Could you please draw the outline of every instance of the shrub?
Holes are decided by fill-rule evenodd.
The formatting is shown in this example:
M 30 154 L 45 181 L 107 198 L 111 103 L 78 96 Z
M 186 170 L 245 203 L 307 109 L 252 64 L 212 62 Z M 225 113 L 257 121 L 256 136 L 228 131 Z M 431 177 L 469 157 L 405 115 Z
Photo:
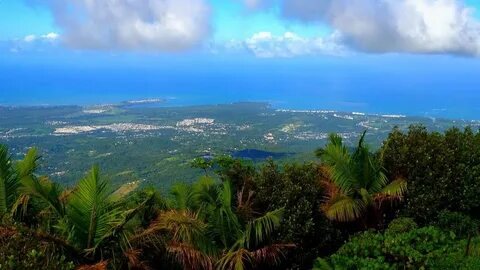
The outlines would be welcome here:
M 455 236 L 434 227 L 425 227 L 406 231 L 402 233 L 392 231 L 397 228 L 404 229 L 411 229 L 412 223 L 404 220 L 395 222 L 392 229 L 388 230 L 384 233 L 378 233 L 371 231 L 364 232 L 354 237 L 329 258 L 317 260 L 315 264 L 316 269 L 408 269 L 452 269 L 442 267 L 456 262 L 458 266 L 464 263 L 460 258 L 466 259 L 461 255 L 461 251 L 464 250 L 464 241 L 460 243 L 455 241 Z M 409 225 L 395 227 L 401 223 Z
M 402 177 L 408 180 L 408 189 L 405 204 L 404 214 L 415 219 L 422 226 L 431 224 L 436 218 L 439 212 L 445 209 L 473 216 L 480 214 L 480 198 L 478 194 L 480 187 L 480 133 L 474 133 L 469 127 L 463 131 L 453 128 L 443 134 L 436 132 L 429 133 L 423 126 L 411 126 L 407 134 L 396 129 L 391 133 L 381 149 L 381 157 L 389 178 Z
M 466 238 L 473 235 L 477 234 L 478 230 L 478 223 L 467 215 L 458 212 L 442 211 L 439 215 L 436 224 L 438 227 L 446 231 L 450 231 L 454 233 L 457 237 L 462 238 Z
M 412 218 L 397 218 L 390 223 L 388 227 L 388 231 L 391 233 L 403 233 L 408 232 L 417 228 L 417 224 L 415 222 Z
M 67 258 L 68 252 L 62 247 L 52 241 L 47 239 L 43 239 L 38 235 L 29 231 L 22 231 L 15 228 L 2 226 L 0 229 L 0 269 L 50 269 L 69 270 L 74 269 L 74 264 L 71 259 Z
M 296 243 L 296 249 L 288 254 L 289 262 L 288 268 L 292 269 L 297 268 L 303 269 L 311 266 L 312 261 L 321 254 L 324 255 L 330 254 L 340 247 L 345 238 L 341 234 L 325 216 L 321 213 L 320 208 L 323 197 L 323 188 L 319 183 L 320 171 L 316 164 L 303 164 L 305 165 L 291 164 L 285 165 L 281 168 L 271 161 L 262 167 L 255 180 L 256 187 L 255 201 L 256 207 L 263 211 L 267 211 L 278 208 L 285 208 L 284 219 L 278 235 L 279 241 L 287 243 Z

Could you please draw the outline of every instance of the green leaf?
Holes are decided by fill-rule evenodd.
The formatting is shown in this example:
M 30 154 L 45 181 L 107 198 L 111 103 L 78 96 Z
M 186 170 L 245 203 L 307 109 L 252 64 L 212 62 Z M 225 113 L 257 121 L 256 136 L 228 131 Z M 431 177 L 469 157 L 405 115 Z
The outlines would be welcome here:
M 74 234 L 77 242 L 81 248 L 88 249 L 95 248 L 105 236 L 109 234 L 115 225 L 121 222 L 121 216 L 122 212 L 116 203 L 112 199 L 113 191 L 108 182 L 99 177 L 99 168 L 95 165 L 84 179 L 79 182 L 72 194 L 68 205 L 67 216 L 74 226 Z

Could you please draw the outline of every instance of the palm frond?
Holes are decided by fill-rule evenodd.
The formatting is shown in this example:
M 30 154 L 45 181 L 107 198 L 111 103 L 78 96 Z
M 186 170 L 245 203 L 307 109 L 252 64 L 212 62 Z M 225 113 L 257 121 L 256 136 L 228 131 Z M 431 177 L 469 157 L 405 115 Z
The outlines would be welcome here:
M 123 253 L 126 258 L 127 258 L 128 262 L 129 269 L 145 269 L 145 267 L 140 258 L 142 251 L 137 249 L 129 249 Z
M 129 249 L 124 246 L 129 245 L 127 234 L 125 230 L 126 225 L 141 211 L 148 205 L 152 203 L 152 201 L 156 199 L 155 197 L 156 193 L 149 193 L 147 198 L 143 202 L 139 204 L 134 208 L 124 211 L 120 213 L 120 217 L 113 222 L 112 221 L 111 228 L 106 235 L 104 235 L 97 245 L 104 241 L 108 241 L 110 239 L 117 238 L 120 236 L 124 236 L 120 238 L 124 241 L 122 247 L 124 250 Z
M 166 231 L 170 234 L 171 238 L 174 242 L 189 243 L 194 243 L 198 240 L 203 239 L 206 231 L 207 225 L 200 220 L 198 218 L 197 214 L 185 211 L 178 211 L 170 210 L 162 213 L 159 217 L 157 221 L 153 226 Z
M 241 234 L 241 229 L 240 222 L 232 207 L 232 203 L 233 197 L 231 185 L 229 181 L 224 181 L 222 187 L 218 189 L 217 200 L 217 204 L 211 213 L 208 218 L 208 222 L 211 229 L 211 233 L 219 239 L 223 245 L 224 248 L 228 247 L 236 241 Z
M 19 189 L 22 194 L 28 195 L 40 201 L 48 206 L 52 208 L 59 217 L 63 217 L 65 214 L 65 204 L 61 200 L 61 196 L 63 191 L 59 184 L 51 182 L 48 178 L 44 177 L 39 178 L 27 177 L 22 178 L 22 185 Z
M 20 194 L 15 202 L 12 206 L 11 211 L 11 215 L 13 216 L 18 215 L 23 218 L 24 217 L 27 215 L 28 210 L 28 206 L 30 202 L 31 197 L 29 195 L 25 194 Z
M 342 146 L 343 144 L 343 140 L 341 136 L 335 133 L 330 133 L 329 136 L 329 143 L 336 146 Z
M 72 194 L 68 203 L 67 214 L 74 227 L 74 232 L 76 240 L 82 248 L 89 249 L 98 245 L 99 241 L 103 239 L 109 232 L 112 228 L 113 224 L 118 224 L 121 220 L 121 210 L 117 207 L 113 207 L 113 201 L 110 199 L 113 192 L 108 182 L 99 177 L 99 168 L 95 165 L 84 179 L 79 182 Z
M 194 270 L 198 269 L 207 270 L 213 270 L 213 262 L 212 258 L 198 249 L 194 246 L 190 244 L 180 243 L 176 243 L 174 242 L 167 245 L 167 251 L 171 257 L 185 269 L 189 269 Z
M 253 190 L 249 190 L 247 194 L 246 185 L 244 184 L 241 189 L 241 190 L 237 192 L 237 198 L 236 211 L 235 211 L 237 215 L 244 220 L 248 220 L 252 219 L 254 214 L 255 214 L 254 207 L 254 201 L 253 197 L 255 193 L 254 192 Z
M 360 137 L 357 147 L 357 149 L 361 149 L 365 148 L 365 139 L 367 131 L 368 130 L 364 130 L 364 131 Z
M 353 221 L 361 217 L 366 209 L 365 203 L 360 199 L 354 199 L 348 196 L 342 194 L 338 194 L 337 196 L 333 197 L 322 205 L 322 209 L 326 217 L 332 220 L 343 222 L 348 222 Z
M 256 250 L 251 253 L 252 260 L 255 264 L 264 263 L 271 266 L 279 265 L 281 262 L 281 260 L 285 258 L 285 250 L 290 249 L 296 246 L 292 244 L 272 244 Z
M 241 270 L 248 269 L 248 267 L 252 265 L 253 260 L 251 252 L 249 250 L 242 248 L 234 251 L 230 251 L 225 254 L 217 261 L 216 268 L 219 270 Z
M 170 192 L 174 199 L 174 207 L 179 210 L 187 210 L 191 205 L 192 194 L 192 190 L 191 186 L 184 183 L 177 183 L 172 186 L 171 191 L 172 192 Z
M 284 209 L 282 208 L 267 213 L 261 217 L 258 218 L 250 222 L 246 225 L 246 229 L 244 235 L 245 242 L 243 247 L 248 248 L 258 245 L 262 243 L 279 227 L 284 213 Z
M 216 206 L 217 200 L 218 190 L 217 186 L 215 182 L 212 178 L 206 176 L 202 176 L 192 187 L 192 193 L 191 197 L 192 203 L 195 209 L 199 210 L 200 214 L 206 214 L 205 211 L 209 211 L 209 208 Z
M 404 179 L 400 178 L 393 181 L 383 188 L 380 192 L 376 194 L 375 199 L 376 202 L 380 204 L 384 201 L 401 200 L 406 192 L 407 188 L 407 181 Z
M 332 142 L 326 145 L 321 156 L 321 160 L 326 166 L 328 173 L 331 177 L 331 181 L 335 183 L 344 193 L 349 193 L 355 184 L 356 177 L 353 172 L 352 167 L 352 158 L 349 153 L 347 148 L 341 143 L 341 138 L 334 137 L 330 139 Z
M 37 161 L 39 160 L 38 151 L 36 148 L 33 148 L 29 149 L 25 156 L 23 160 L 17 162 L 16 165 L 17 176 L 20 181 L 24 179 L 25 178 L 29 178 L 33 177 L 33 175 L 38 166 Z
M 1 216 L 9 212 L 10 209 L 16 200 L 17 190 L 20 184 L 17 177 L 15 176 L 15 172 L 12 163 L 11 157 L 8 152 L 8 148 L 4 145 L 0 145 L 0 216 Z
M 93 265 L 82 265 L 77 267 L 76 269 L 79 270 L 107 270 L 109 262 L 107 261 L 102 261 Z
M 146 239 L 147 241 L 151 239 L 158 240 L 163 236 L 171 243 L 191 245 L 206 254 L 211 255 L 217 252 L 211 240 L 207 235 L 207 224 L 198 218 L 198 214 L 187 211 L 177 210 L 170 210 L 161 213 L 153 223 L 145 230 L 131 237 L 129 241 L 134 243 L 141 243 Z

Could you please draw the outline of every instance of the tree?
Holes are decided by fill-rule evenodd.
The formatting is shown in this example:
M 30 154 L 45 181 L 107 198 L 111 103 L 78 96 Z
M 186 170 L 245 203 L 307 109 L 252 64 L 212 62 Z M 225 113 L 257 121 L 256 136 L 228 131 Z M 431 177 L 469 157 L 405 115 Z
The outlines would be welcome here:
M 108 256 L 119 250 L 126 249 L 127 230 L 125 225 L 134 218 L 138 211 L 144 204 L 137 205 L 129 209 L 124 209 L 125 203 L 122 195 L 115 192 L 108 181 L 101 177 L 99 168 L 95 165 L 80 182 L 71 190 L 64 190 L 57 184 L 52 182 L 45 177 L 30 177 L 24 179 L 22 187 L 19 188 L 20 196 L 30 197 L 24 202 L 27 206 L 34 204 L 39 208 L 37 215 L 48 213 L 47 217 L 49 226 L 43 227 L 55 237 L 59 237 L 64 240 L 65 244 L 77 250 L 79 254 L 85 251 L 92 260 L 98 255 L 103 256 Z M 111 245 L 112 241 L 116 244 Z
M 439 229 L 435 227 L 425 227 L 417 228 L 415 223 L 410 220 L 402 220 L 392 225 L 384 232 L 365 231 L 354 236 L 334 254 L 326 258 L 316 260 L 313 270 L 352 269 L 429 269 L 435 270 L 452 269 L 478 269 L 480 261 L 478 254 L 472 255 L 465 255 L 464 250 L 467 243 L 466 239 L 456 239 L 454 234 Z M 479 239 L 474 239 L 477 243 Z
M 169 210 L 161 211 L 157 218 L 146 231 L 136 237 L 141 239 L 166 233 L 166 250 L 172 258 L 186 269 L 249 269 L 267 262 L 274 264 L 279 262 L 283 255 L 283 251 L 292 245 L 277 243 L 271 243 L 273 232 L 279 227 L 283 214 L 283 208 L 268 212 L 250 220 L 244 220 L 236 213 L 236 209 L 233 203 L 234 194 L 230 182 L 226 181 L 219 184 L 209 177 L 203 177 L 192 185 L 178 184 L 173 187 L 171 192 L 173 196 Z
M 208 176 L 208 170 L 212 168 L 214 164 L 214 162 L 212 159 L 208 159 L 204 157 L 200 157 L 193 159 L 193 161 L 191 163 L 191 167 L 194 168 L 202 169 L 204 172 L 205 176 Z
M 321 184 L 323 173 L 317 163 L 295 164 L 284 164 L 282 167 L 270 160 L 262 166 L 255 180 L 256 186 L 254 200 L 254 207 L 256 211 L 270 211 L 280 208 L 284 208 L 284 217 L 276 235 L 278 241 L 286 243 L 295 243 L 296 247 L 289 254 L 282 266 L 289 269 L 305 269 L 310 267 L 313 260 L 320 255 L 328 255 L 342 245 L 346 239 L 330 220 L 319 210 L 323 200 L 324 190 Z
M 480 198 L 478 194 L 480 187 L 480 133 L 473 132 L 469 127 L 462 131 L 453 127 L 443 133 L 435 132 L 429 132 L 424 126 L 411 126 L 407 132 L 402 132 L 397 129 L 390 133 L 381 150 L 382 163 L 391 178 L 402 177 L 408 179 L 408 191 L 405 197 L 405 206 L 401 214 L 414 218 L 419 224 L 424 225 L 432 224 L 437 218 L 438 214 L 444 210 L 463 213 L 476 218 L 480 218 Z
M 320 157 L 325 169 L 327 176 L 324 182 L 326 189 L 325 201 L 321 207 L 326 216 L 330 219 L 340 222 L 350 222 L 362 219 L 365 227 L 377 226 L 380 218 L 380 211 L 383 203 L 401 200 L 408 184 L 402 177 L 390 182 L 385 175 L 383 169 L 378 160 L 369 150 L 364 141 L 366 132 L 364 132 L 360 139 L 356 148 L 353 153 L 349 152 L 348 148 L 344 145 L 340 136 L 332 133 L 329 138 L 329 143 L 322 149 L 317 150 L 317 156 Z M 368 219 L 367 214 L 373 214 L 375 224 L 369 224 L 373 219 Z
M 19 204 L 18 200 L 19 198 L 19 189 L 24 181 L 29 181 L 35 178 L 34 173 L 37 167 L 37 162 L 39 158 L 37 154 L 37 149 L 33 148 L 28 151 L 23 160 L 15 162 L 13 162 L 6 146 L 0 144 L 0 217 L 10 214 L 15 212 L 16 208 Z

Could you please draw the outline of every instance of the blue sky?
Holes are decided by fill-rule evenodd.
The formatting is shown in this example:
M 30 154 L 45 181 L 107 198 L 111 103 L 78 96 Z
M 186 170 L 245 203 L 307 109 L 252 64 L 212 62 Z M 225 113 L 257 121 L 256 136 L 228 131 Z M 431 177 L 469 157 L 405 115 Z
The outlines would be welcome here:
M 213 26 L 215 31 L 212 36 L 216 39 L 221 40 L 240 38 L 246 38 L 258 32 L 265 31 L 270 31 L 276 33 L 283 33 L 287 31 L 292 31 L 309 36 L 314 36 L 329 30 L 327 27 L 318 27 L 318 25 L 307 25 L 296 22 L 283 22 L 278 16 L 279 11 L 274 9 L 260 12 L 254 12 L 245 8 L 241 1 L 229 0 L 211 0 L 210 2 L 213 7 Z M 31 34 L 40 35 L 51 32 L 58 32 L 62 31 L 56 26 L 50 10 L 44 6 L 33 5 L 21 0 L 0 0 L 0 25 L 1 29 L 0 36 L 1 40 L 7 40 L 24 37 Z
M 478 89 L 480 69 L 480 31 L 479 0 L 201 0 L 124 0 L 96 1 L 89 7 L 86 0 L 0 0 L 0 81 L 0 104 L 23 104 L 52 103 L 52 96 L 62 97 L 55 103 L 93 102 L 97 96 L 113 96 L 112 92 L 142 96 L 182 96 L 194 103 L 245 100 L 262 100 L 286 107 L 323 108 L 395 113 L 400 112 L 427 115 L 437 114 L 452 117 L 478 118 L 480 98 Z M 67 95 L 76 99 L 64 101 Z
M 3 49 L 17 45 L 22 49 L 21 41 L 26 41 L 28 36 L 37 41 L 49 33 L 59 34 L 60 49 L 92 50 L 100 47 L 103 51 L 119 53 L 133 51 L 147 51 L 157 53 L 170 52 L 170 48 L 162 43 L 174 43 L 183 38 L 191 39 L 180 45 L 181 51 L 189 51 L 201 47 L 204 52 L 215 43 L 215 52 L 240 47 L 257 56 L 285 56 L 335 54 L 345 55 L 345 52 L 446 54 L 477 55 L 479 44 L 454 44 L 455 40 L 467 39 L 474 35 L 473 43 L 478 42 L 479 14 L 476 10 L 480 5 L 477 0 L 388 0 L 386 5 L 380 5 L 381 0 L 296 0 L 192 0 L 199 8 L 189 6 L 188 1 L 158 0 L 141 0 L 137 3 L 145 3 L 144 7 L 140 4 L 133 7 L 140 17 L 149 11 L 149 4 L 157 2 L 174 3 L 169 10 L 158 8 L 160 12 L 170 12 L 176 16 L 178 22 L 195 24 L 186 26 L 190 36 L 173 36 L 166 42 L 154 35 L 164 36 L 172 33 L 158 31 L 147 37 L 148 41 L 140 40 L 139 44 L 143 42 L 148 44 L 126 46 L 111 43 L 121 43 L 118 32 L 125 31 L 125 27 L 129 22 L 126 15 L 117 16 L 111 23 L 115 26 L 105 25 L 110 22 L 107 14 L 104 22 L 97 18 L 106 5 L 99 4 L 83 15 L 82 10 L 87 5 L 85 0 L 72 1 L 80 4 L 68 6 L 67 1 L 49 0 L 0 0 L 0 39 L 4 44 Z M 105 35 L 105 41 L 98 38 L 80 37 L 80 31 L 98 30 L 98 35 Z M 98 3 L 111 2 L 127 11 L 132 8 L 129 0 L 98 1 Z M 303 44 L 300 52 L 287 52 L 277 46 L 299 46 L 299 39 Z M 153 18 L 154 22 L 142 21 L 148 27 L 152 25 L 163 27 L 162 23 L 154 25 L 164 19 L 157 16 Z M 331 5 L 325 13 L 317 12 L 314 6 Z M 420 33 L 408 32 L 408 28 L 419 28 Z M 438 32 L 454 31 L 448 35 L 439 36 Z M 459 25 L 457 29 L 442 29 L 452 25 Z M 427 21 L 426 30 L 421 30 L 423 21 Z M 277 49 L 276 53 L 264 53 L 269 49 Z M 62 14 L 71 9 L 73 16 Z M 418 23 L 408 24 L 401 22 L 410 20 Z M 319 40 L 327 44 L 322 46 L 317 45 Z M 28 49 L 39 49 L 31 44 Z M 446 43 L 435 47 L 433 43 Z M 422 44 L 416 44 L 423 39 L 427 40 Z M 65 19 L 76 15 L 77 19 Z M 446 17 L 441 21 L 434 17 Z M 91 26 L 83 22 L 91 20 Z M 115 36 L 113 41 L 106 39 L 113 38 L 107 35 Z M 372 31 L 372 36 L 368 37 L 368 31 Z M 192 36 L 194 32 L 199 32 L 198 36 Z M 395 42 L 407 44 L 391 45 Z M 175 11 L 183 8 L 186 12 Z M 139 38 L 138 34 L 130 39 Z M 317 47 L 311 48 L 316 41 Z M 285 32 L 294 34 L 286 36 Z M 86 25 L 78 26 L 79 22 Z M 258 54 L 259 46 L 262 51 Z

